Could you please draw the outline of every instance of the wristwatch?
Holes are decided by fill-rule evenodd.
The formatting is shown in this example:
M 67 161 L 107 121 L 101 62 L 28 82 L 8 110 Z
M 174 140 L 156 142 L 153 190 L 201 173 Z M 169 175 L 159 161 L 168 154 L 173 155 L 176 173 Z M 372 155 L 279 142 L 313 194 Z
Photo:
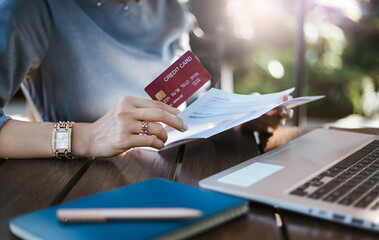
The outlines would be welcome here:
M 53 129 L 52 136 L 52 151 L 56 158 L 63 159 L 71 159 L 72 157 L 71 138 L 72 128 L 75 122 L 71 122 L 67 121 L 68 122 L 58 121 L 60 122 L 56 123 Z

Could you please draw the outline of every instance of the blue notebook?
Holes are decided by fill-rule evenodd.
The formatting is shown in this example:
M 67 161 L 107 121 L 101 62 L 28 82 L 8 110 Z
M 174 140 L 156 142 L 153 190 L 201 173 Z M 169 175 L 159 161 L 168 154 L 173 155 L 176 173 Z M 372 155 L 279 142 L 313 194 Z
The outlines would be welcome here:
M 196 234 L 215 226 L 242 215 L 248 211 L 248 202 L 244 200 L 171 181 L 164 179 L 153 179 L 141 182 L 74 201 L 35 212 L 11 219 L 9 224 L 11 232 L 19 237 L 27 239 L 138 239 L 179 239 L 188 237 Z M 181 207 L 198 209 L 202 211 L 203 215 L 197 218 L 181 220 L 146 220 L 112 221 L 101 223 L 72 223 L 68 224 L 60 223 L 56 216 L 56 212 L 58 208 L 96 208 L 145 207 Z

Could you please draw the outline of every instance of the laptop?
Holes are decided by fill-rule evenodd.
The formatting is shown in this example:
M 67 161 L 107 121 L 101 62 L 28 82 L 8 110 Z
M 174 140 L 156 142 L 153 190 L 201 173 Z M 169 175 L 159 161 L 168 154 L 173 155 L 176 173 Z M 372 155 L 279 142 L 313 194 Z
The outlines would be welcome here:
M 250 159 L 240 164 L 204 179 L 199 182 L 200 187 L 207 189 L 248 199 L 309 215 L 345 224 L 375 231 L 379 231 L 379 136 L 337 130 L 323 129 L 315 129 L 273 150 L 259 156 Z

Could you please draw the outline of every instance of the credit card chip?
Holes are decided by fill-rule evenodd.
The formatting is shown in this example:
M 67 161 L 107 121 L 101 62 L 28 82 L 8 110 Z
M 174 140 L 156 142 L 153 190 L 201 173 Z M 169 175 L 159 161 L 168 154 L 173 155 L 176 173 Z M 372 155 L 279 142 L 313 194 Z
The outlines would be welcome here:
M 163 90 L 160 90 L 155 96 L 157 100 L 161 101 L 162 99 L 166 97 L 166 95 Z

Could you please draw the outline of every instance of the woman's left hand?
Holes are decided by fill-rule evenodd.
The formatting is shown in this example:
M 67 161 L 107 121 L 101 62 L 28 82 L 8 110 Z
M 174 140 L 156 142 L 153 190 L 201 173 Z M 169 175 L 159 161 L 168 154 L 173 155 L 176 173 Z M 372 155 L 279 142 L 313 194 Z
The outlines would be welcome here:
M 258 118 L 242 124 L 242 128 L 244 128 L 248 130 L 261 132 L 266 133 L 273 133 L 273 131 L 279 127 L 284 125 L 286 120 L 291 119 L 293 116 L 293 111 L 294 110 L 283 107 L 279 107 L 270 111 Z M 291 96 L 287 96 L 283 98 L 283 102 L 292 98 Z

